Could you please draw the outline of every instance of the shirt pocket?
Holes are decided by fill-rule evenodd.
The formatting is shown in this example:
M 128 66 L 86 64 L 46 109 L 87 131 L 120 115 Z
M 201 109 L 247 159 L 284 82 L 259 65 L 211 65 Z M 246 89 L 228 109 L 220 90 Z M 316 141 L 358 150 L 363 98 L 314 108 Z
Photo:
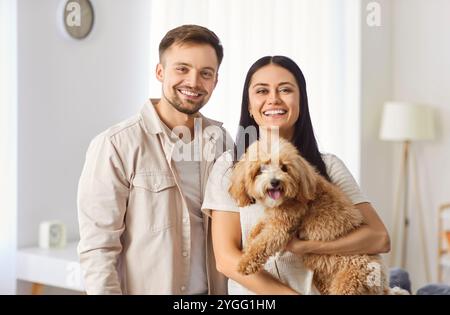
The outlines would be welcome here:
M 133 187 L 132 198 L 130 198 L 129 210 L 133 213 L 131 225 L 133 223 L 140 226 L 145 225 L 151 232 L 156 233 L 167 229 L 175 225 L 176 219 L 176 211 L 172 211 L 179 207 L 178 203 L 176 183 L 172 174 L 168 172 L 152 172 L 150 173 L 140 173 L 136 174 L 132 181 Z
M 147 191 L 156 193 L 175 186 L 176 184 L 174 179 L 172 175 L 167 173 L 144 173 L 142 174 L 136 174 L 133 180 L 133 186 L 139 188 L 147 190 Z

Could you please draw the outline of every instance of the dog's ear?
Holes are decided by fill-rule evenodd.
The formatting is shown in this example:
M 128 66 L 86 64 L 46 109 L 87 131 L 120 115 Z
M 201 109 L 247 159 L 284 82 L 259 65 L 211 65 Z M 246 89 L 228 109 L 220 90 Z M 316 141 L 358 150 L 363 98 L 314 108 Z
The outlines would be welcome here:
M 305 159 L 300 156 L 299 155 L 295 164 L 294 165 L 298 168 L 299 178 L 298 176 L 299 186 L 299 190 L 297 195 L 297 199 L 302 202 L 307 202 L 314 199 L 318 182 L 318 175 L 315 170 Z
M 248 163 L 244 157 L 243 159 L 234 165 L 231 177 L 231 184 L 229 188 L 229 193 L 237 203 L 239 207 L 245 207 L 255 202 L 248 194 L 245 186 L 246 170 L 246 164 Z

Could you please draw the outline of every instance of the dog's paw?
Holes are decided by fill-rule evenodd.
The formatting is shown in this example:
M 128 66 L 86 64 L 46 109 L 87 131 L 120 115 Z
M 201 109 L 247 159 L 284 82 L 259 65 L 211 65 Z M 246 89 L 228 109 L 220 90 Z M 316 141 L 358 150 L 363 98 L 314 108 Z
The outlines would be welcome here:
M 397 287 L 389 288 L 386 290 L 387 295 L 410 295 L 410 293 L 406 290 L 396 286 Z
M 255 273 L 259 271 L 261 268 L 261 266 L 260 265 L 255 263 L 255 262 L 245 260 L 241 260 L 241 261 L 238 266 L 238 271 L 242 274 L 246 275 L 250 275 Z

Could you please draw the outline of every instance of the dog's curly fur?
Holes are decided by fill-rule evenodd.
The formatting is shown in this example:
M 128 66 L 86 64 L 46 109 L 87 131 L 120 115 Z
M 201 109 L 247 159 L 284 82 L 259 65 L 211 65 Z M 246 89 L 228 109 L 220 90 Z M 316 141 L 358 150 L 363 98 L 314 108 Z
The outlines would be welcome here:
M 229 191 L 240 207 L 245 207 L 256 201 L 265 206 L 265 215 L 251 230 L 238 267 L 239 272 L 248 275 L 259 271 L 270 256 L 282 251 L 296 232 L 302 240 L 332 241 L 345 235 L 359 227 L 363 221 L 362 215 L 339 189 L 324 178 L 300 155 L 295 147 L 288 141 L 280 140 L 278 150 L 272 150 L 272 155 L 263 150 L 261 142 L 254 142 L 233 169 Z M 314 271 L 314 284 L 321 294 L 390 294 L 386 271 L 379 255 L 327 255 L 307 254 L 303 256 L 304 265 Z

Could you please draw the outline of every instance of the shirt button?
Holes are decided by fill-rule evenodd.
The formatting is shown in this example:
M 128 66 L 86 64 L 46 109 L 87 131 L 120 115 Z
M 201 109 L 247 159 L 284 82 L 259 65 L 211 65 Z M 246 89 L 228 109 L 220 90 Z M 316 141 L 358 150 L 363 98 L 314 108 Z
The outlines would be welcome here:
M 185 291 L 186 289 L 186 287 L 185 286 L 181 286 L 180 290 L 181 288 L 181 291 Z
M 183 257 L 187 257 L 188 256 L 188 252 L 187 251 L 183 251 L 182 254 Z

